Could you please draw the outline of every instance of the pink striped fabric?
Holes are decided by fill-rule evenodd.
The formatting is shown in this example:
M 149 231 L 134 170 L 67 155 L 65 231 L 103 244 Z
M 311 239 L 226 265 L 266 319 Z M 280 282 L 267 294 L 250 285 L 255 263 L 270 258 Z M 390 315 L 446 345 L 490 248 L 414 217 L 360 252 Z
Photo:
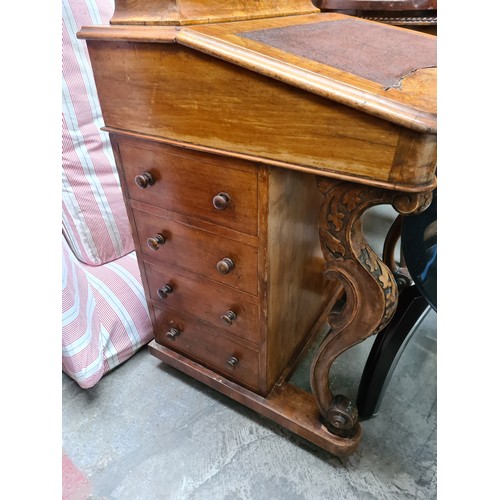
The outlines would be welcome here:
M 116 259 L 134 250 L 131 233 L 108 135 L 100 130 L 104 125 L 85 41 L 76 39 L 76 32 L 84 25 L 107 24 L 112 15 L 114 7 L 113 0 L 62 0 L 63 38 L 62 50 L 63 60 L 62 68 L 63 114 L 62 118 L 63 210 L 63 232 L 74 253 L 82 262 L 92 265 L 99 265 Z
M 153 338 L 153 334 L 127 216 L 108 136 L 101 129 L 103 122 L 85 42 L 76 39 L 76 33 L 82 26 L 107 23 L 113 12 L 113 0 L 63 0 L 63 58 L 62 73 L 63 109 L 62 126 L 63 204 L 62 217 L 63 221 L 62 348 L 62 369 L 83 388 L 92 387 L 110 370 L 122 363 Z
M 62 369 L 83 388 L 88 388 L 96 384 L 104 374 L 128 359 L 141 347 L 153 338 L 152 327 L 149 317 L 136 257 L 134 252 L 112 262 L 99 266 L 92 266 L 81 263 L 74 255 L 63 237 L 62 330 Z

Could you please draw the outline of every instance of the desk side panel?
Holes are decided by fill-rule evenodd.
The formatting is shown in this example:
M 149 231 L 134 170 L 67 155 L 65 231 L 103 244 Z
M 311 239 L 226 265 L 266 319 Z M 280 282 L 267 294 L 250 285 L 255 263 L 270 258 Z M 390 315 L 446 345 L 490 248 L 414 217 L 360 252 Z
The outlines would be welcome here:
M 315 176 L 284 169 L 272 169 L 269 178 L 269 210 L 267 244 L 269 264 L 267 298 L 267 364 L 265 372 L 267 376 L 267 391 L 272 388 L 283 372 L 297 357 L 313 332 L 313 328 L 334 294 L 336 283 L 326 280 L 323 274 L 325 261 L 320 247 L 318 215 L 320 211 L 321 195 L 318 189 Z
M 120 42 L 89 40 L 88 44 L 106 127 L 212 148 L 230 153 L 249 155 L 264 162 L 268 160 L 303 167 L 323 175 L 342 175 L 363 182 L 381 182 L 388 183 L 401 130 L 398 126 L 267 77 L 175 44 Z M 429 173 L 427 183 L 433 176 Z

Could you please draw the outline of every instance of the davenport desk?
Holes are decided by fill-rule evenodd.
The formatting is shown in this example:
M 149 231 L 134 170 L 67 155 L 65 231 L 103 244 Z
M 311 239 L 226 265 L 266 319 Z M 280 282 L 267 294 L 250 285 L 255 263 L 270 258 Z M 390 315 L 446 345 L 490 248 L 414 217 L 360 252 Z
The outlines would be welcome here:
M 436 44 L 434 36 L 334 13 L 321 13 L 307 0 L 118 0 L 109 26 L 83 26 L 78 36 L 87 42 L 106 129 L 110 135 L 132 229 L 155 336 L 148 349 L 154 356 L 339 456 L 353 453 L 362 438 L 355 403 L 331 390 L 328 377 L 333 362 L 341 353 L 382 329 L 389 321 L 397 305 L 397 288 L 393 275 L 367 244 L 360 224 L 363 211 L 378 204 L 391 204 L 402 214 L 418 213 L 429 205 L 435 184 L 436 144 Z M 287 383 L 297 363 L 326 319 L 332 328 L 315 353 L 310 376 L 312 394 Z

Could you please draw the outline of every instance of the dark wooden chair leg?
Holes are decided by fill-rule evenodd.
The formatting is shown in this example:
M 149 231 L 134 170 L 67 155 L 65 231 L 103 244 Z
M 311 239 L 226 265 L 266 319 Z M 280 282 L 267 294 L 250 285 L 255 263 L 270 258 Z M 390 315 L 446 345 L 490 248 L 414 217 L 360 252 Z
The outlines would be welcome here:
M 398 306 L 392 320 L 383 330 L 378 333 L 369 355 L 363 372 L 358 390 L 357 399 L 358 414 L 360 418 L 367 419 L 376 416 L 383 394 L 398 361 L 406 345 L 413 335 L 418 325 L 430 308 L 425 298 L 421 295 L 416 286 L 412 285 L 405 288 L 400 292 Z

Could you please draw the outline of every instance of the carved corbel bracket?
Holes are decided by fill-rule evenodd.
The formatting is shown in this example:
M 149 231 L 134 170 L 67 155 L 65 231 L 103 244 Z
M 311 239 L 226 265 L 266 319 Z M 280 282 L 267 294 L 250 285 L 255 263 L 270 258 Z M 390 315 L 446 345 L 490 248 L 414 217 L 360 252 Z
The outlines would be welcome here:
M 390 320 L 397 306 L 397 286 L 390 270 L 368 245 L 362 230 L 361 216 L 368 209 L 379 204 L 392 204 L 397 211 L 404 215 L 419 213 L 429 206 L 432 199 L 432 192 L 416 193 L 403 193 L 322 177 L 317 177 L 318 187 L 323 196 L 319 222 L 320 243 L 325 259 L 324 274 L 327 279 L 340 281 L 345 291 L 345 300 L 340 313 L 333 309 L 328 318 L 331 330 L 319 348 L 311 367 L 310 381 L 324 424 L 332 434 L 353 440 L 360 439 L 361 433 L 355 404 L 346 397 L 332 394 L 329 383 L 329 373 L 334 360 L 343 352 L 381 330 Z

